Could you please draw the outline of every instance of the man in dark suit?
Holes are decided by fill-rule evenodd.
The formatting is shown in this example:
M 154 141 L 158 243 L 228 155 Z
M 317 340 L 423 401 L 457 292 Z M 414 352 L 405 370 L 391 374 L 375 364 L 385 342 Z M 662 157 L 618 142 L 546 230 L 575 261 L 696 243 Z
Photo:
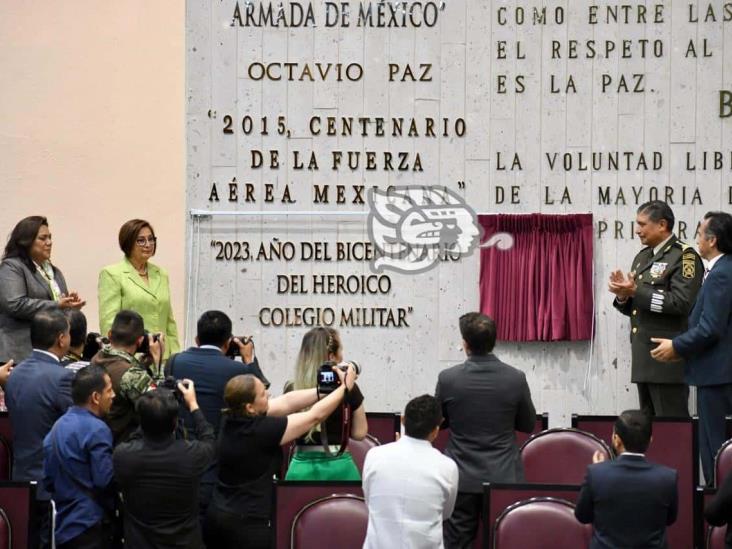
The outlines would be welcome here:
M 680 241 L 672 234 L 675 218 L 669 206 L 661 201 L 652 201 L 639 206 L 635 231 L 645 248 L 636 255 L 627 279 L 619 269 L 611 274 L 608 290 L 616 296 L 613 304 L 621 313 L 630 317 L 632 362 L 631 369 L 631 381 L 637 384 L 640 406 L 643 411 L 652 416 L 688 417 L 688 386 L 684 383 L 683 364 L 661 364 L 651 356 L 651 337 L 672 337 L 686 330 L 688 315 L 701 284 L 703 273 L 701 261 L 692 247 Z
M 166 374 L 171 375 L 178 379 L 191 379 L 195 384 L 198 403 L 203 414 L 217 434 L 222 410 L 227 407 L 224 398 L 224 389 L 228 381 L 235 376 L 245 374 L 254 374 L 269 388 L 269 383 L 260 369 L 257 359 L 254 355 L 254 345 L 251 339 L 245 343 L 232 336 L 232 322 L 226 314 L 220 311 L 207 311 L 198 319 L 196 341 L 197 346 L 172 356 L 166 367 Z M 217 464 L 214 460 L 202 479 L 199 497 L 201 518 L 205 518 L 206 511 L 217 477 Z M 195 432 L 193 418 L 185 407 L 181 406 L 180 414 L 189 433 L 193 437 Z M 242 360 L 240 363 L 226 356 L 227 352 L 232 345 L 237 347 Z
M 261 370 L 254 352 L 254 343 L 250 340 L 243 342 L 232 336 L 232 322 L 224 312 L 214 310 L 204 312 L 197 322 L 197 334 L 195 339 L 197 346 L 173 356 L 166 366 L 166 374 L 179 379 L 185 378 L 193 380 L 196 385 L 197 398 L 202 412 L 217 433 L 222 409 L 226 407 L 224 399 L 224 388 L 229 380 L 236 375 L 252 374 L 257 377 L 268 387 L 269 383 Z M 236 347 L 242 363 L 226 356 L 232 345 Z M 193 423 L 190 414 L 185 410 L 181 410 L 186 426 L 192 429 Z
M 141 428 L 135 432 L 130 440 L 117 446 L 113 454 L 114 475 L 124 497 L 124 528 L 125 546 L 137 549 L 151 549 L 165 547 L 196 549 L 203 547 L 200 524 L 198 518 L 198 493 L 201 476 L 215 455 L 215 441 L 213 430 L 197 405 L 194 382 L 185 380 L 177 386 L 194 421 L 196 434 L 195 440 L 182 440 L 174 435 L 178 414 L 178 403 L 170 390 L 158 389 L 144 393 L 139 399 L 137 405 Z
M 640 410 L 629 410 L 621 413 L 616 421 L 612 437 L 612 444 L 618 458 L 612 461 L 605 461 L 604 453 L 598 451 L 593 458 L 594 464 L 589 466 L 575 509 L 575 515 L 580 522 L 593 524 L 593 534 L 589 549 L 614 549 L 622 547 L 642 547 L 646 549 L 666 548 L 666 527 L 675 522 L 678 509 L 677 472 L 670 468 L 647 461 L 644 455 L 651 441 L 652 427 L 651 418 Z
M 474 312 L 463 315 L 458 321 L 467 358 L 466 362 L 444 370 L 439 375 L 435 396 L 442 406 L 445 427 L 451 427 L 450 437 L 445 453 L 457 463 L 459 474 L 458 494 L 453 514 L 444 524 L 444 541 L 447 549 L 471 547 L 482 507 L 482 482 L 519 482 L 523 480 L 523 471 L 515 438 L 515 430 L 530 433 L 534 427 L 536 414 L 524 372 L 503 363 L 492 354 L 496 339 L 496 323 L 484 314 Z
M 43 440 L 55 422 L 72 405 L 71 388 L 74 373 L 62 366 L 60 361 L 69 349 L 70 339 L 69 322 L 60 308 L 38 311 L 31 321 L 30 334 L 33 354 L 14 368 L 6 383 L 5 398 L 14 435 L 13 442 L 13 480 L 38 482 L 37 497 L 42 547 L 48 545 L 49 511 L 50 494 L 43 488 Z
M 682 358 L 686 360 L 685 378 L 688 384 L 698 386 L 699 444 L 704 477 L 709 484 L 714 480 L 714 457 L 726 438 L 725 417 L 732 412 L 732 216 L 722 212 L 710 212 L 705 215 L 697 233 L 697 244 L 701 255 L 708 263 L 703 285 L 689 317 L 689 329 L 671 340 L 660 338 L 652 340 L 659 345 L 651 353 L 655 360 L 676 362 Z

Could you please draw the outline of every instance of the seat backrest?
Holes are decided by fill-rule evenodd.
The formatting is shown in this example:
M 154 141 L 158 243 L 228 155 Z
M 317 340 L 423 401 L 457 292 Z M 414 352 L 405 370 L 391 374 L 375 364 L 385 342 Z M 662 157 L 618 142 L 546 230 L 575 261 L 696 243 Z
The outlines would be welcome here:
M 331 495 L 311 502 L 304 506 L 295 517 L 291 530 L 291 549 L 303 549 L 329 547 L 355 548 L 362 547 L 365 539 L 368 525 L 368 511 L 363 498 L 351 495 Z
M 716 487 L 720 487 L 726 476 L 728 474 L 732 471 L 732 440 L 727 440 L 720 448 L 715 457 L 715 477 L 714 482 Z
M 35 520 L 37 510 L 36 493 L 36 482 L 2 481 L 0 485 L 0 509 L 12 533 L 12 548 L 17 549 L 35 546 L 33 542 L 38 530 Z
M 569 548 L 586 548 L 589 544 L 592 530 L 590 526 L 579 523 L 574 515 L 574 505 L 566 500 L 547 497 L 540 497 L 521 501 L 505 509 L 497 519 L 494 526 L 493 541 L 493 549 L 542 549 Z
M 0 507 L 0 549 L 11 549 L 12 545 L 12 541 L 11 526 L 10 521 L 7 515 L 4 510 Z
M 352 456 L 353 460 L 361 475 L 363 474 L 363 468 L 366 455 L 369 450 L 380 445 L 379 441 L 371 435 L 367 434 L 365 438 L 360 441 L 353 439 L 349 439 L 348 449 Z
M 12 473 L 12 460 L 13 462 L 11 444 L 4 436 L 0 435 L 0 480 L 10 480 Z
M 726 526 L 716 527 L 718 526 L 710 526 L 707 532 L 706 542 L 705 549 L 725 549 L 725 539 L 727 528 Z
M 581 484 L 585 474 L 587 465 L 591 464 L 594 452 L 599 451 L 605 454 L 606 459 L 612 459 L 612 455 L 608 446 L 600 439 L 590 433 L 570 428 L 557 428 L 543 431 L 531 437 L 521 446 L 520 451 L 526 482 L 556 484 Z

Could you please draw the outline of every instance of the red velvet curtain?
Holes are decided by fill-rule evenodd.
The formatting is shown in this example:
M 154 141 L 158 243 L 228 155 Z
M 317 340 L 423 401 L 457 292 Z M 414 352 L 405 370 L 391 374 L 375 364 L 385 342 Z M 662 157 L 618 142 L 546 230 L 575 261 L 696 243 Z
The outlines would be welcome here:
M 592 214 L 549 215 L 541 214 L 513 215 L 500 214 L 478 216 L 484 231 L 483 243 L 500 239 L 499 233 L 508 233 L 513 240 L 513 246 L 503 250 L 500 244 L 481 249 L 480 294 L 481 311 L 496 320 L 499 340 L 512 341 L 591 340 L 593 329 L 593 229 Z M 503 242 L 511 240 L 503 236 Z

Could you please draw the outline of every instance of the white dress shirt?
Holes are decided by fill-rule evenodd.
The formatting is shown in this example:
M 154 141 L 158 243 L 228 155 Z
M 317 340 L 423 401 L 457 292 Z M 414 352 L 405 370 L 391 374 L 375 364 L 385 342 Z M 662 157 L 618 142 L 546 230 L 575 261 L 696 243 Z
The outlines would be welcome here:
M 714 266 L 722 256 L 726 255 L 722 253 L 718 255 L 712 259 L 707 261 L 707 271 L 711 271 Z
M 60 360 L 58 356 L 48 351 L 36 348 L 33 348 L 33 351 L 36 352 L 42 353 L 54 359 L 55 361 L 60 363 Z
M 364 549 L 443 549 L 443 535 L 442 522 L 453 513 L 458 487 L 458 469 L 454 461 L 433 448 L 428 441 L 413 438 L 403 435 L 399 441 L 374 448 L 367 453 L 364 466 L 362 484 L 369 515 L 367 535 L 364 544 Z
M 667 238 L 656 246 L 654 247 L 653 251 L 654 255 L 658 254 L 661 249 L 669 242 L 673 235 L 674 234 L 670 234 Z

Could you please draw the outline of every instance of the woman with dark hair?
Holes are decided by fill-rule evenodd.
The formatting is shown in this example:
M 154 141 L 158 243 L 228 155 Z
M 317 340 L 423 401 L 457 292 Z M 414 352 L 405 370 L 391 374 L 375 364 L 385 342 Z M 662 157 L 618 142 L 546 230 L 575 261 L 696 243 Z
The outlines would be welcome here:
M 139 219 L 134 219 L 124 223 L 119 232 L 119 245 L 125 256 L 122 261 L 104 268 L 99 274 L 98 293 L 100 328 L 102 335 L 106 335 L 111 328 L 115 315 L 121 310 L 133 310 L 143 317 L 145 329 L 151 333 L 159 333 L 164 335 L 164 359 L 179 351 L 179 344 L 177 328 L 172 311 L 168 274 L 165 270 L 148 261 L 157 252 L 157 238 L 149 222 Z
M 13 359 L 16 364 L 30 355 L 32 350 L 30 339 L 30 321 L 38 311 L 54 308 L 82 308 L 86 303 L 74 292 L 69 292 L 63 274 L 51 262 L 52 238 L 46 218 L 41 216 L 31 216 L 23 219 L 15 226 L 8 239 L 0 269 L 0 361 Z
M 314 426 L 303 436 L 297 440 L 294 454 L 286 475 L 286 480 L 361 480 L 360 474 L 350 454 L 347 450 L 339 454 L 343 436 L 345 408 L 350 408 L 350 438 L 361 441 L 367 435 L 368 427 L 365 409 L 363 404 L 364 398 L 357 384 L 348 394 L 342 406 L 337 408 L 323 423 Z M 344 365 L 349 363 L 343 361 L 343 349 L 339 334 L 335 329 L 327 327 L 316 327 L 307 332 L 303 338 L 297 361 L 294 383 L 288 384 L 285 390 L 292 388 L 299 390 L 315 388 L 318 383 L 318 371 L 323 364 L 328 363 Z
M 289 443 L 329 416 L 344 399 L 347 392 L 353 390 L 357 375 L 352 366 L 345 371 L 334 368 L 340 384 L 334 391 L 319 401 L 317 391 L 312 389 L 294 391 L 269 400 L 269 394 L 261 380 L 251 374 L 234 376 L 225 386 L 224 397 L 227 407 L 224 411 L 219 434 L 217 453 L 219 461 L 218 478 L 204 524 L 204 540 L 208 548 L 227 549 L 269 549 L 271 545 L 271 515 L 273 491 L 272 479 L 280 470 L 282 455 L 281 445 Z M 307 411 L 297 412 L 309 406 Z

